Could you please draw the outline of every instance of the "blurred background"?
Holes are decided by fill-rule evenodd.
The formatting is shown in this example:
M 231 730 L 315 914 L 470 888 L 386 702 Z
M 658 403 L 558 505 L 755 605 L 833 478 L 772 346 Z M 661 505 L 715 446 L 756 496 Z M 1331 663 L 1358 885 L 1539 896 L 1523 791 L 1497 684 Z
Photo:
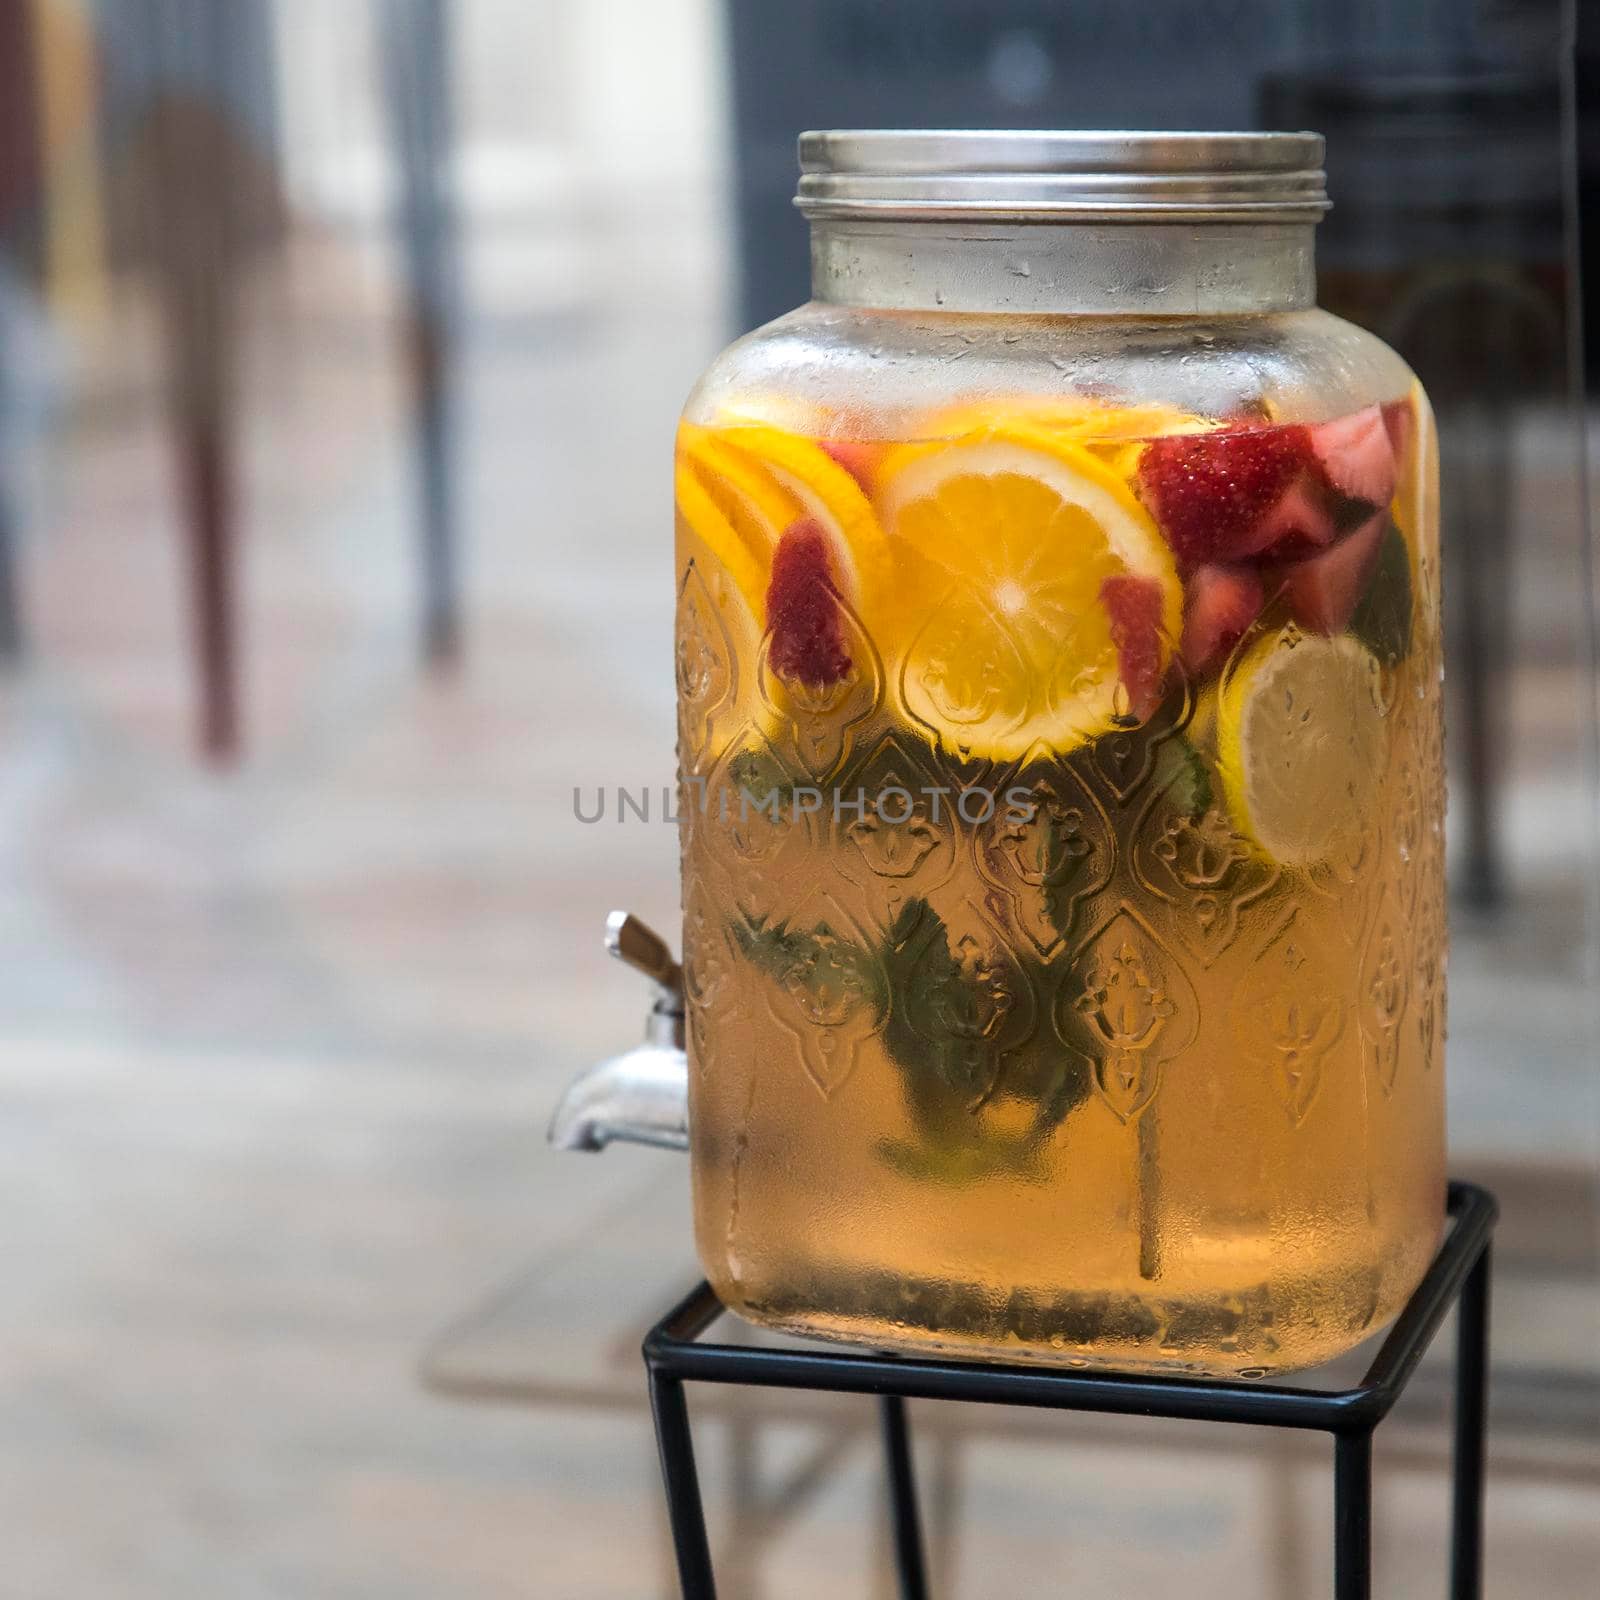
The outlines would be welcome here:
M 597 1163 L 544 1150 L 544 1119 L 575 1069 L 634 1041 L 646 997 L 599 949 L 611 906 L 676 926 L 676 844 L 670 828 L 580 826 L 573 785 L 661 786 L 673 776 L 668 468 L 674 415 L 697 372 L 730 335 L 806 297 L 805 229 L 791 207 L 796 131 L 818 125 L 1313 127 L 1327 134 L 1334 211 L 1319 233 L 1323 302 L 1396 343 L 1429 385 L 1441 418 L 1451 645 L 1451 1129 L 1455 1169 L 1500 1191 L 1488 1590 L 1543 1600 L 1589 1593 L 1600 1552 L 1596 825 L 1592 551 L 1586 531 L 1580 234 L 1600 166 L 1595 41 L 1555 0 L 1149 0 L 99 0 L 0 0 L 0 1522 L 4 1597 L 641 1597 L 672 1592 L 637 1338 L 694 1275 L 682 1160 L 629 1148 Z M 1327 1470 L 1320 1445 L 1219 1429 L 920 1409 L 918 1426 L 939 1595 L 1147 1594 L 1300 1600 L 1328 1588 Z M 727 1595 L 889 1594 L 868 1413 L 706 1400 L 701 1442 Z M 1378 1593 L 1442 1590 L 1448 1362 L 1438 1362 L 1378 1437 Z

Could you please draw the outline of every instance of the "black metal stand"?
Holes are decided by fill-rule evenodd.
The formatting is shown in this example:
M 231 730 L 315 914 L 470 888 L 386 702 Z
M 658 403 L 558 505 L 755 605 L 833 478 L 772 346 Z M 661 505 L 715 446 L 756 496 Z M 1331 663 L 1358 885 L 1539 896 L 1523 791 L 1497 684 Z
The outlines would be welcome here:
M 879 1395 L 901 1600 L 925 1600 L 928 1594 L 905 1403 L 908 1398 L 970 1401 L 1319 1430 L 1334 1436 L 1335 1600 L 1366 1600 L 1371 1591 L 1371 1436 L 1401 1394 L 1452 1303 L 1459 1297 L 1455 1415 L 1450 1600 L 1480 1600 L 1491 1234 L 1499 1211 L 1492 1194 L 1472 1184 L 1451 1183 L 1447 1207 L 1455 1223 L 1428 1272 L 1394 1324 L 1361 1382 L 1349 1389 L 1325 1391 L 1231 1380 L 1199 1380 L 898 1357 L 845 1349 L 821 1352 L 700 1343 L 700 1337 L 723 1310 L 709 1286 L 703 1282 L 650 1331 L 643 1346 L 683 1600 L 714 1600 L 715 1585 L 683 1384 L 692 1381 Z

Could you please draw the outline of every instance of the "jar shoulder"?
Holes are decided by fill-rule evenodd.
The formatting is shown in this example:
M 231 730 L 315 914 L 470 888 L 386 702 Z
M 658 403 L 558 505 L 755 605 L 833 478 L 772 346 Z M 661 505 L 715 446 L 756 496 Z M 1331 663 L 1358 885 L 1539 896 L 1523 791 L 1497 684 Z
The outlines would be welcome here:
M 1406 363 L 1377 337 L 1320 309 L 1217 318 L 982 315 L 864 310 L 812 302 L 736 340 L 713 361 L 689 397 L 684 415 L 705 424 L 738 417 L 822 432 L 907 437 L 934 408 L 996 396 L 1080 397 L 1117 405 L 1159 405 L 1216 418 L 1257 416 L 1284 421 L 1317 421 L 1405 395 L 1415 379 Z

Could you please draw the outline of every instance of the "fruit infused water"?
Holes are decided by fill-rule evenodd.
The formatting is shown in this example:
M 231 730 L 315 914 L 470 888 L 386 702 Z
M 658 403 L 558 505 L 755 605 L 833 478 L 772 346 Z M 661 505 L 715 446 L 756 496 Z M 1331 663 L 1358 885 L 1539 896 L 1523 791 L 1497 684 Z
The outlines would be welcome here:
M 1416 390 L 1313 424 L 1079 399 L 991 398 L 936 408 L 888 438 L 821 410 L 804 427 L 732 415 L 681 425 L 677 454 L 679 687 L 686 977 L 698 1247 L 723 1302 L 761 1323 L 863 1342 L 1035 1360 L 1254 1375 L 1315 1363 L 1391 1318 L 1424 1269 L 1439 1230 L 1443 938 L 1436 484 L 1428 402 Z

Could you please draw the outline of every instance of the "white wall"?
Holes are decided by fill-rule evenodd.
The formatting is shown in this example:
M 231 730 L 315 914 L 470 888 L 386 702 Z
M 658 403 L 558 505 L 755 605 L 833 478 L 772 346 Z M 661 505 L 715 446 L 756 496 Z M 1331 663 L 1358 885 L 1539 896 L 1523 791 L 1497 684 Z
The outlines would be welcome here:
M 727 153 L 721 10 L 718 0 L 454 0 L 452 12 L 458 166 L 456 176 L 469 234 L 469 275 L 478 300 L 494 308 L 583 303 L 623 283 L 640 288 L 630 257 L 648 244 L 654 271 L 672 279 L 686 273 L 727 281 L 724 198 Z M 385 223 L 395 178 L 379 93 L 374 30 L 387 24 L 387 0 L 276 0 L 285 167 L 291 201 L 306 218 L 363 232 Z

